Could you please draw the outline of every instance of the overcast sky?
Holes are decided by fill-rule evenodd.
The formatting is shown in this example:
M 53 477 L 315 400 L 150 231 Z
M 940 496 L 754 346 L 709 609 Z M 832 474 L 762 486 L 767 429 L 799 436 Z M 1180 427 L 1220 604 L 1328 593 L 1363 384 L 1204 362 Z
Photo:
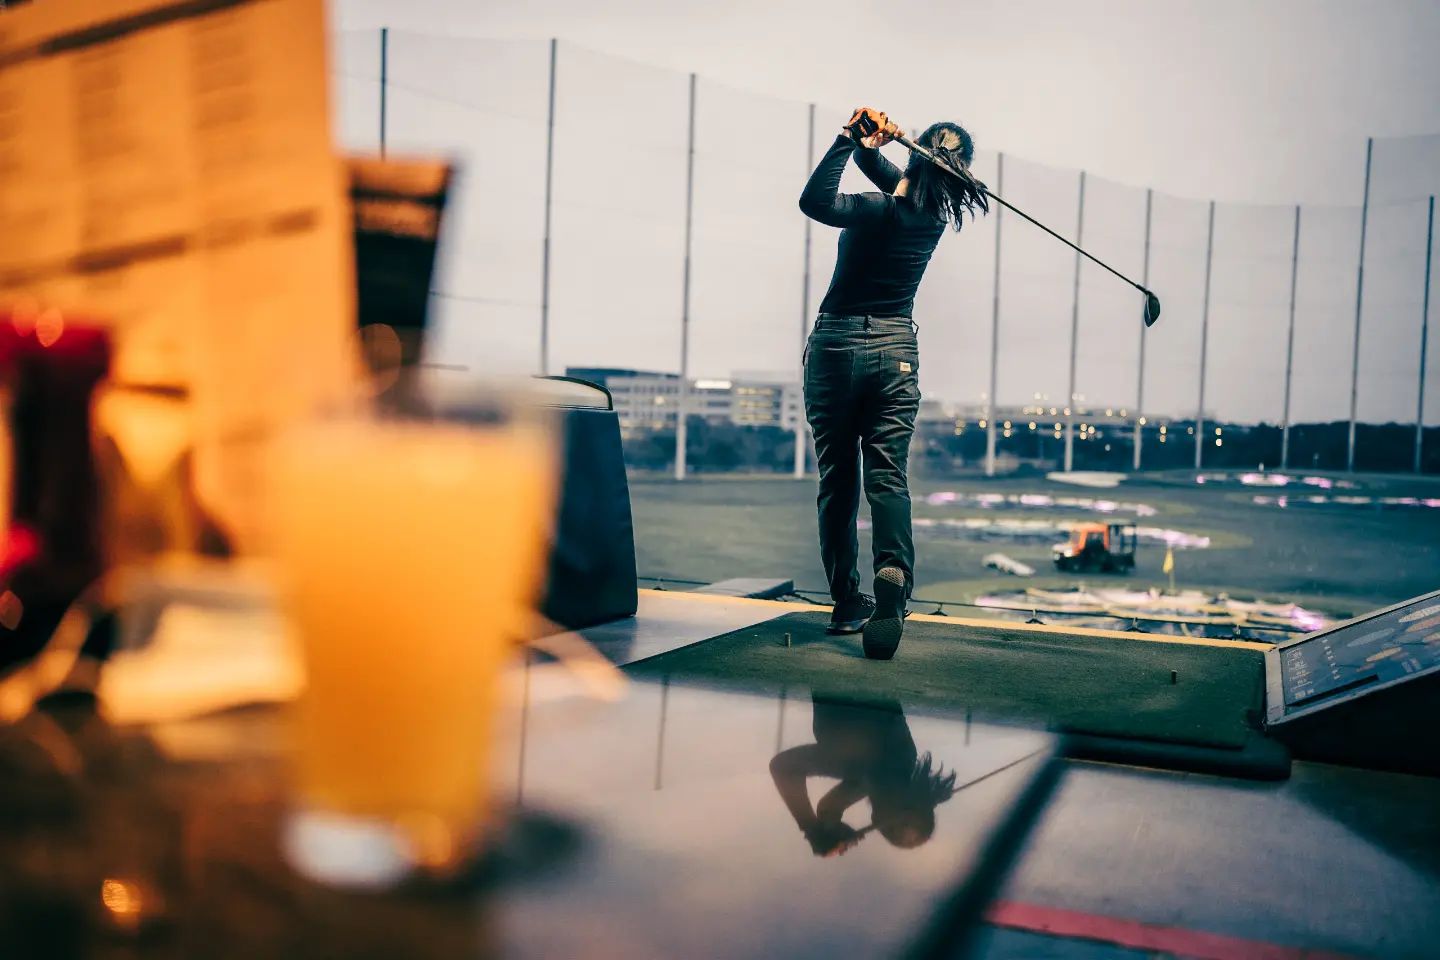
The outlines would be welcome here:
M 1295 204 L 1359 205 L 1367 137 L 1440 132 L 1440 3 L 1435 0 L 1108 0 L 949 0 L 945 2 L 570 0 L 337 0 L 337 111 L 343 143 L 373 148 L 377 104 L 373 28 L 391 26 L 389 137 L 391 150 L 448 151 L 464 161 L 469 181 L 456 196 L 440 283 L 441 350 L 450 361 L 536 363 L 547 37 L 561 37 L 551 304 L 551 366 L 602 364 L 676 368 L 683 226 L 686 71 L 699 73 L 691 371 L 702 376 L 798 364 L 802 224 L 793 202 L 804 179 L 804 101 L 820 103 L 818 146 L 826 144 L 845 107 L 869 102 L 913 129 L 940 117 L 962 121 L 977 136 L 981 176 L 994 177 L 994 151 L 1006 151 L 1005 196 L 1073 236 L 1078 169 L 1089 171 L 1086 242 L 1125 270 L 1141 271 L 1144 193 L 1117 184 L 1147 185 L 1194 203 L 1157 199 L 1152 282 L 1167 310 L 1151 337 L 1146 406 L 1179 414 L 1197 403 L 1207 197 L 1223 201 L 1217 213 L 1206 404 L 1237 420 L 1279 419 Z M 1425 232 L 1424 200 L 1373 217 L 1362 368 L 1361 420 L 1414 418 Z M 1297 319 L 1296 420 L 1347 416 L 1358 216 L 1316 209 L 1303 225 Z M 1007 226 L 1002 267 L 1001 402 L 1065 394 L 1074 259 L 1058 243 Z M 994 218 L 943 243 L 917 302 L 925 392 L 975 402 L 987 386 Z M 1081 284 L 1080 392 L 1101 403 L 1134 403 L 1139 309 L 1121 284 L 1087 268 Z M 823 293 L 833 261 L 834 231 L 816 228 L 810 310 Z M 1440 420 L 1440 349 L 1432 345 L 1426 418 Z M 492 45 L 460 38 L 514 38 Z
M 886 109 L 912 127 L 951 116 L 971 126 L 983 145 L 1058 165 L 1081 167 L 1123 182 L 1146 184 L 1184 196 L 1267 202 L 1359 202 L 1365 136 L 1440 132 L 1440 4 L 1432 0 L 895 0 L 883 3 L 848 0 L 729 0 L 725 3 L 676 0 L 406 0 L 338 0 L 335 16 L 341 30 L 382 26 L 425 32 L 498 37 L 560 37 L 604 51 L 706 76 L 752 91 L 842 107 L 863 101 Z

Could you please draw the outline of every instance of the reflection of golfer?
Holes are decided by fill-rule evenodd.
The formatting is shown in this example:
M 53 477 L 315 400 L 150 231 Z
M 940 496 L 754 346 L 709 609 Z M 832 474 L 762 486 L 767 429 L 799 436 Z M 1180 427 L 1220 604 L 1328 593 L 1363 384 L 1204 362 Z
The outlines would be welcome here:
M 987 200 L 974 183 L 945 173 L 915 153 L 903 174 L 875 150 L 900 131 L 882 113 L 860 107 L 823 157 L 801 193 L 800 206 L 804 214 L 826 225 L 842 227 L 833 277 L 805 350 L 804 385 L 807 418 L 813 431 L 819 475 L 819 529 L 822 559 L 835 605 L 829 631 L 842 634 L 863 631 L 866 656 L 884 660 L 894 656 L 903 628 L 904 608 L 913 584 L 913 546 L 907 473 L 908 451 L 920 400 L 918 347 L 912 313 L 915 293 L 947 222 L 959 230 L 963 213 L 988 209 Z M 968 168 L 975 149 L 970 134 L 954 123 L 938 123 L 925 130 L 916 140 L 952 166 Z M 863 455 L 863 483 L 873 519 L 874 600 L 859 592 L 857 523 Z M 842 173 L 852 152 L 859 167 L 883 192 L 837 194 Z M 857 141 L 850 130 L 867 114 L 877 131 Z
M 817 857 L 844 854 L 874 829 L 897 847 L 913 848 L 929 840 L 935 827 L 935 808 L 954 794 L 955 775 L 935 766 L 929 753 L 919 756 L 901 706 L 893 701 L 858 704 L 815 696 L 813 702 L 813 731 L 816 742 L 782 751 L 771 760 L 770 770 L 781 797 Z M 857 831 L 843 821 L 846 810 L 865 797 L 871 801 L 871 825 Z M 812 809 L 806 782 L 808 777 L 827 777 L 840 780 Z

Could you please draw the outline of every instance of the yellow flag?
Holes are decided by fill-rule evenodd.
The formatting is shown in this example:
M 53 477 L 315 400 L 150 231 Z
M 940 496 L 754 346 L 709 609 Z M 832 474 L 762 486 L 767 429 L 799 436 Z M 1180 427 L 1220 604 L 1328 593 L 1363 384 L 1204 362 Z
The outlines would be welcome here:
M 1167 547 L 1167 553 L 1162 568 L 1162 572 L 1168 575 L 1174 572 L 1174 560 L 1172 547 Z

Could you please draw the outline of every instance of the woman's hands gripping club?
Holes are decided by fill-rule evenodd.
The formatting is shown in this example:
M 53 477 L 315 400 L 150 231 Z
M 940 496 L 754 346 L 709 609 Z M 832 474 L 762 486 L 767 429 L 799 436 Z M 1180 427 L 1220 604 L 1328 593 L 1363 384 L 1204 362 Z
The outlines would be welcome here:
M 891 122 L 886 114 L 873 108 L 863 106 L 856 108 L 850 119 L 844 126 L 845 133 L 866 148 L 874 149 L 892 141 L 902 133 L 898 125 Z

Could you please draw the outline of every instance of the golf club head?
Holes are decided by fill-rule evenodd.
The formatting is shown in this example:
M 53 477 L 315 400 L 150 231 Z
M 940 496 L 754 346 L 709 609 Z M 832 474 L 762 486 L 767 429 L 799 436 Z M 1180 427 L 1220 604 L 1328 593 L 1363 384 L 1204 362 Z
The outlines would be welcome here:
M 1143 315 L 1144 322 L 1146 327 L 1150 327 L 1154 325 L 1161 313 L 1161 305 L 1158 297 L 1152 292 L 1148 290 L 1144 290 L 1145 296 L 1145 303 Z

